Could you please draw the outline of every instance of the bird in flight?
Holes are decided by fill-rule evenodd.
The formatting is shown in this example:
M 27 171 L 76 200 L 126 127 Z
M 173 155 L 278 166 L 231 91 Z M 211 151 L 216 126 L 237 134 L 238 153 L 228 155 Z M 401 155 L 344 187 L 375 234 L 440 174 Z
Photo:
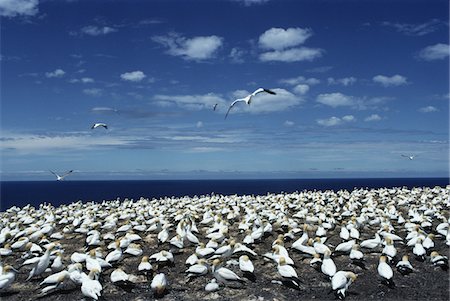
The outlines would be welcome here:
M 410 156 L 402 154 L 400 155 L 403 157 L 409 158 L 409 160 L 413 160 L 416 156 L 417 158 L 417 155 L 408 155 Z
M 215 111 L 218 105 L 217 102 L 215 105 L 214 103 L 213 110 L 214 111 Z
M 50 170 L 51 173 L 55 175 L 57 179 L 55 180 L 60 181 L 64 180 L 65 177 L 69 175 L 69 174 L 73 172 L 73 170 L 71 170 L 62 175 L 61 176 L 54 172 Z
M 257 90 L 243 98 L 240 98 L 233 101 L 229 107 L 229 108 L 225 116 L 225 120 L 226 119 L 230 111 L 235 104 L 239 102 L 244 102 L 248 104 L 246 105 L 250 105 L 252 98 L 258 94 L 263 92 L 275 95 L 276 93 L 268 89 L 262 88 L 258 88 Z
M 104 129 L 108 129 L 108 128 L 107 124 L 103 123 L 94 123 L 91 128 L 91 129 L 95 129 L 101 127 L 106 128 Z

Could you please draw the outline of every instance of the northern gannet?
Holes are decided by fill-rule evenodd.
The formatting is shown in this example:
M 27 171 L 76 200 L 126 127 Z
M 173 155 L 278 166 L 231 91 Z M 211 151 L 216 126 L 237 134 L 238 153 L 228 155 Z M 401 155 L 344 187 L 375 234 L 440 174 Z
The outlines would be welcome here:
M 236 103 L 240 102 L 244 102 L 248 105 L 250 105 L 252 98 L 258 94 L 263 92 L 275 95 L 276 93 L 270 90 L 262 88 L 258 88 L 257 90 L 243 98 L 240 98 L 233 101 L 229 107 L 229 108 L 225 116 L 225 120 L 226 119 L 230 111 Z

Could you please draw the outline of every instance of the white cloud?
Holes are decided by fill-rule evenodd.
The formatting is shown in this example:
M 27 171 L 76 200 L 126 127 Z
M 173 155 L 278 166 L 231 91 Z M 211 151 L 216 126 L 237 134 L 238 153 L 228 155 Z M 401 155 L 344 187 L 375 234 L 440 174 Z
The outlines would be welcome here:
M 19 152 L 30 153 L 52 150 L 52 151 L 59 150 L 63 150 L 72 151 L 82 149 L 88 149 L 100 147 L 125 145 L 130 143 L 130 140 L 126 139 L 108 136 L 101 136 L 95 135 L 91 136 L 84 133 L 77 133 L 61 135 L 42 135 L 26 134 L 10 133 L 5 135 L 0 147 L 4 150 L 9 149 L 13 149 Z
M 380 121 L 382 118 L 377 114 L 373 114 L 369 116 L 364 119 L 365 122 Z
M 407 78 L 398 74 L 390 77 L 382 75 L 377 75 L 373 77 L 373 81 L 380 84 L 385 87 L 394 86 L 398 86 L 407 84 Z
M 174 56 L 180 56 L 185 59 L 190 60 L 204 60 L 209 59 L 214 57 L 216 53 L 223 43 L 223 38 L 214 35 L 210 36 L 201 36 L 195 37 L 188 39 L 183 37 L 176 33 L 171 33 L 166 36 L 154 36 L 152 40 L 168 48 L 167 53 Z
M 80 79 L 72 79 L 68 81 L 71 83 L 93 83 L 95 82 L 94 79 L 88 77 L 84 77 Z
M 135 71 L 131 72 L 127 72 L 120 75 L 121 79 L 123 80 L 135 82 L 138 82 L 144 79 L 147 76 L 141 71 Z
M 285 79 L 281 79 L 280 82 L 281 83 L 287 84 L 295 86 L 295 85 L 304 84 L 310 85 L 315 85 L 320 83 L 320 80 L 315 78 L 306 78 L 302 76 L 297 76 L 299 77 Z
M 399 32 L 406 34 L 404 35 L 415 36 L 423 36 L 429 34 L 438 30 L 438 27 L 445 25 L 445 22 L 443 22 L 437 19 L 433 19 L 425 23 L 416 24 L 402 23 L 383 22 L 382 25 L 387 26 L 393 27 L 394 28 Z
M 285 50 L 279 50 L 267 52 L 260 54 L 260 60 L 265 62 L 270 61 L 292 62 L 303 61 L 311 61 L 322 56 L 323 51 L 322 49 L 314 48 L 301 47 L 299 48 L 293 48 Z
M 288 120 L 287 120 L 282 124 L 287 127 L 291 127 L 291 126 L 295 125 L 295 122 Z
M 226 104 L 226 100 L 222 98 L 222 97 L 218 95 L 213 93 L 201 95 L 155 95 L 154 98 L 160 106 L 167 106 L 173 104 L 177 105 L 184 108 L 196 110 L 204 109 L 208 109 L 212 110 L 213 106 L 217 103 L 221 105 L 218 107 L 224 107 Z
M 351 122 L 356 121 L 356 118 L 352 115 L 346 115 L 342 117 L 342 120 L 346 122 Z
M 449 56 L 450 49 L 448 44 L 439 43 L 434 45 L 428 46 L 423 49 L 419 52 L 419 58 L 428 61 L 444 59 Z
M 102 95 L 103 94 L 103 90 L 98 88 L 90 88 L 88 89 L 84 89 L 82 90 L 84 94 L 97 97 Z
M 21 15 L 28 16 L 32 16 L 38 14 L 38 8 L 39 0 L 0 0 L 0 16 L 7 17 L 15 17 Z
M 438 111 L 438 109 L 436 107 L 432 106 L 425 106 L 427 107 L 423 107 L 419 109 L 419 112 L 425 113 L 429 113 Z
M 105 26 L 101 27 L 95 26 L 90 25 L 92 26 L 86 26 L 81 29 L 81 33 L 89 35 L 94 36 L 104 35 L 115 32 L 118 30 L 116 29 L 111 27 Z
M 47 78 L 59 78 L 63 76 L 64 76 L 65 73 L 66 72 L 61 69 L 56 69 L 55 71 L 51 72 L 46 72 L 45 75 Z
M 259 46 L 264 49 L 283 50 L 287 48 L 299 45 L 304 43 L 312 34 L 311 29 L 293 28 L 284 29 L 282 28 L 271 28 L 262 34 L 259 38 Z
M 293 89 L 294 92 L 298 94 L 302 95 L 306 94 L 309 90 L 309 86 L 305 84 L 300 84 L 296 85 Z
M 317 119 L 316 122 L 320 125 L 328 127 L 340 125 L 347 122 L 352 122 L 356 120 L 356 118 L 352 115 L 346 115 L 341 118 L 337 117 L 334 116 L 327 119 Z
M 237 63 L 243 63 L 244 61 L 243 57 L 245 54 L 246 53 L 245 50 L 235 47 L 231 50 L 229 57 L 231 58 L 232 62 Z
M 352 96 L 348 96 L 338 92 L 334 93 L 331 93 L 319 94 L 316 99 L 317 102 L 333 107 L 333 108 L 341 106 L 353 106 L 356 104 L 355 100 Z
M 271 0 L 233 0 L 231 1 L 239 2 L 243 3 L 245 6 L 249 6 L 254 5 L 263 4 L 270 1 Z
M 349 86 L 354 84 L 357 80 L 355 77 L 347 77 L 336 79 L 332 77 L 327 78 L 328 84 L 333 85 L 340 84 L 344 86 Z

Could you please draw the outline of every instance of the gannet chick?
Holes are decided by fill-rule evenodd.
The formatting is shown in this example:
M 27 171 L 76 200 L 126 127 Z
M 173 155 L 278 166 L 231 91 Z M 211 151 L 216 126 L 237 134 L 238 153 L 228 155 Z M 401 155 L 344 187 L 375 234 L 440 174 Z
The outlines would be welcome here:
M 15 270 L 12 266 L 8 265 L 3 268 L 3 272 L 0 276 L 0 291 L 2 291 L 6 289 L 15 281 L 17 270 Z
M 406 275 L 414 271 L 414 269 L 408 259 L 408 257 L 409 256 L 405 255 L 401 258 L 403 259 L 397 263 L 396 266 L 397 270 L 403 275 Z
M 448 258 L 445 256 L 439 254 L 438 252 L 434 251 L 430 253 L 430 260 L 433 265 L 438 266 L 445 271 L 449 270 L 448 269 Z
M 380 256 L 379 263 L 377 270 L 378 270 L 378 274 L 381 276 L 384 283 L 388 285 L 387 286 L 391 288 L 395 286 L 395 285 L 392 278 L 393 278 L 393 273 L 392 269 L 386 262 L 386 256 Z
M 293 267 L 287 264 L 285 258 L 281 256 L 278 263 L 277 269 L 279 274 L 281 275 L 284 280 L 291 284 L 298 289 L 300 288 L 300 282 L 301 282 L 298 277 L 297 273 Z
M 155 295 L 156 296 L 158 297 L 163 295 L 166 289 L 167 285 L 167 281 L 166 277 L 164 273 L 160 273 L 156 275 L 155 276 L 151 283 L 151 288 Z
M 217 291 L 219 289 L 219 285 L 216 280 L 217 279 L 212 279 L 205 287 L 205 291 L 210 292 Z
M 334 292 L 336 297 L 341 300 L 345 299 L 346 293 L 347 290 L 351 283 L 356 280 L 357 275 L 352 272 L 344 271 L 337 271 L 331 280 L 332 285 L 332 289 Z
M 324 274 L 331 278 L 336 272 L 336 266 L 334 262 L 330 257 L 331 253 L 329 250 L 326 250 L 322 261 L 321 270 Z
M 242 282 L 245 281 L 232 271 L 227 268 L 223 267 L 220 267 L 220 263 L 221 263 L 219 259 L 215 259 L 213 262 L 212 269 L 213 274 L 219 283 L 222 283 L 227 284 L 234 281 L 238 281 Z

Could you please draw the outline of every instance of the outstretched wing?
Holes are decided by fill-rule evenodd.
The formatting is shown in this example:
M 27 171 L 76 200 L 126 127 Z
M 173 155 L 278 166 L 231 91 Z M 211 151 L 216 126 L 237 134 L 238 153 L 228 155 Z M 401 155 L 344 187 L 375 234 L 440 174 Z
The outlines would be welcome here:
M 235 99 L 237 100 L 233 101 L 229 107 L 229 108 L 225 116 L 225 120 L 226 119 L 231 109 L 236 103 L 241 102 L 245 102 L 245 99 Z
M 403 154 L 402 154 L 401 155 L 402 157 L 406 157 L 408 158 L 411 157 Z
M 56 173 L 50 170 L 49 171 L 57 177 L 58 177 L 60 176 Z
M 68 175 L 74 171 L 72 170 L 71 170 L 67 172 L 60 177 L 63 178 L 67 176 Z
M 275 92 L 268 89 L 263 88 L 259 88 L 253 92 L 252 95 L 254 96 L 260 93 L 265 92 L 273 95 L 277 94 Z

